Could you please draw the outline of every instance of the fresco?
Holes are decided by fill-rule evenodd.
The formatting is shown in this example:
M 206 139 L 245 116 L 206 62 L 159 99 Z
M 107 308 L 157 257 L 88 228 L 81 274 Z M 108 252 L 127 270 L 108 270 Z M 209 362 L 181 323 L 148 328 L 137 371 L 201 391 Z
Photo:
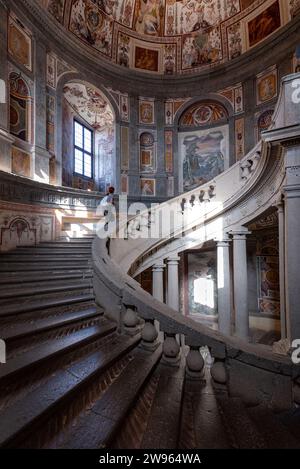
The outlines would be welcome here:
M 278 236 L 272 233 L 263 236 L 259 239 L 257 249 L 258 288 L 258 305 L 259 313 L 270 316 L 279 317 L 280 313 L 279 280 L 279 259 Z
M 96 130 L 105 127 L 111 127 L 114 123 L 114 115 L 110 104 L 104 95 L 97 89 L 90 85 L 79 83 L 71 82 L 64 86 L 64 96 L 76 113 L 77 113 L 89 124 Z
M 139 103 L 139 122 L 142 124 L 154 124 L 154 101 L 152 100 L 141 100 L 140 98 Z
M 154 72 L 158 72 L 159 70 L 159 54 L 158 50 L 148 49 L 137 46 L 135 49 L 135 68 Z
M 29 87 L 25 81 L 19 73 L 15 72 L 10 74 L 10 133 L 24 141 L 31 142 L 32 138 L 31 107 L 31 99 Z
M 278 88 L 277 79 L 277 71 L 276 67 L 272 67 L 272 68 L 268 70 L 263 72 L 257 76 L 257 106 L 265 102 L 269 101 L 273 99 L 277 96 L 277 86 Z
M 143 35 L 159 36 L 163 36 L 163 28 L 164 6 L 164 0 L 136 0 L 136 15 L 135 19 L 134 26 L 135 31 Z
M 47 4 L 47 8 L 48 12 L 54 16 L 56 20 L 62 23 L 64 14 L 65 0 L 48 0 Z
M 25 67 L 32 72 L 32 39 L 31 34 L 20 22 L 15 16 L 11 15 L 9 18 L 8 37 L 8 51 L 14 58 L 17 62 Z
M 30 177 L 31 165 L 31 155 L 24 152 L 14 147 L 13 146 L 12 153 L 12 172 L 15 174 L 27 177 Z
M 217 304 L 217 266 L 216 251 L 206 251 L 208 252 L 190 253 L 187 254 L 188 286 L 188 315 L 197 315 L 216 316 L 218 311 Z
M 182 189 L 186 191 L 190 190 L 213 179 L 221 173 L 228 167 L 229 155 L 229 130 L 227 125 L 220 127 L 198 131 L 179 133 L 179 146 L 181 158 L 182 170 Z
M 198 103 L 190 107 L 183 115 L 180 120 L 180 126 L 185 127 L 193 126 L 194 127 L 206 125 L 214 124 L 218 122 L 227 120 L 228 117 L 227 112 L 223 106 L 217 103 L 210 102 L 206 103 L 205 102 L 200 104 Z
M 240 118 L 235 121 L 235 133 L 236 153 L 236 161 L 237 161 L 243 158 L 245 154 L 245 123 L 244 118 Z
M 280 6 L 278 0 L 248 23 L 249 46 L 252 47 L 260 42 L 276 31 L 281 25 Z
M 211 31 L 212 32 L 199 34 L 192 36 L 187 36 L 183 38 L 182 51 L 182 69 L 185 70 L 220 61 L 222 58 L 221 37 L 220 28 L 216 28 Z
M 113 24 L 113 21 L 108 17 L 98 8 L 95 5 L 91 0 L 74 0 L 72 5 L 69 28 L 71 32 L 88 44 L 96 48 L 100 52 L 107 56 L 111 56 Z
M 268 130 L 272 123 L 272 118 L 274 113 L 274 109 L 269 109 L 261 113 L 257 113 L 255 116 L 257 119 L 257 124 L 256 128 L 257 132 L 257 140 L 258 142 L 261 138 L 261 133 L 264 131 Z
M 173 172 L 173 131 L 171 130 L 165 130 L 165 166 L 166 172 L 171 173 Z
M 123 66 L 165 75 L 185 74 L 239 57 L 240 55 L 261 42 L 287 23 L 291 18 L 299 13 L 299 0 L 173 0 L 70 0 L 67 7 L 65 0 L 40 0 L 42 5 L 55 19 L 68 26 L 69 30 L 81 40 L 97 50 L 107 58 Z M 155 50 L 151 48 L 155 44 Z
M 156 188 L 155 190 L 156 183 L 155 179 L 150 179 L 142 178 L 141 181 L 141 195 L 144 196 L 155 196 L 156 194 Z
M 141 131 L 140 138 L 140 170 L 143 172 L 154 172 L 156 164 L 156 147 L 155 138 L 152 133 L 148 132 Z

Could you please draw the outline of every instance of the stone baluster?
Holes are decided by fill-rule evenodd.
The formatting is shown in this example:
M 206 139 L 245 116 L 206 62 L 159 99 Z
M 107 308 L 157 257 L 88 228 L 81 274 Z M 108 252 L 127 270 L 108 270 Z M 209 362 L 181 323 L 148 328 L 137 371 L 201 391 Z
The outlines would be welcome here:
M 142 332 L 142 340 L 141 347 L 147 350 L 152 351 L 156 350 L 159 344 L 158 339 L 158 334 L 156 326 L 155 328 L 155 324 L 154 320 L 147 319 L 145 322 Z
M 212 379 L 213 386 L 221 390 L 225 390 L 226 388 L 227 383 L 228 379 L 228 373 L 226 368 L 225 361 L 219 359 L 215 359 L 213 365 L 212 365 L 210 370 Z
M 180 360 L 180 346 L 176 338 L 176 334 L 172 334 L 166 333 L 165 335 L 165 339 L 163 345 L 163 353 L 162 362 L 169 365 L 176 366 L 179 364 Z
M 139 320 L 136 309 L 133 307 L 127 307 L 123 318 L 124 332 L 127 334 L 132 336 L 136 334 L 139 330 Z
M 196 380 L 200 380 L 204 379 L 205 373 L 205 363 L 200 351 L 200 347 L 196 346 L 190 346 L 190 349 L 186 358 L 186 374 L 188 378 Z

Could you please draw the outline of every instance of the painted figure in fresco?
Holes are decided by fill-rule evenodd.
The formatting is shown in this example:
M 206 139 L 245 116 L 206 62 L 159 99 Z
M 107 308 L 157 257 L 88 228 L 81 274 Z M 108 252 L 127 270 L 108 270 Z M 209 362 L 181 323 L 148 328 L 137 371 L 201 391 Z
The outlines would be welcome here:
M 60 22 L 62 22 L 64 10 L 64 6 L 65 0 L 49 0 L 48 7 L 48 11 Z
M 210 131 L 207 135 L 201 136 L 194 135 L 186 137 L 183 143 L 185 147 L 185 157 L 183 163 L 183 171 L 184 189 L 189 190 L 199 185 L 201 185 L 211 180 L 224 171 L 224 156 L 221 150 L 221 143 L 224 137 L 221 131 Z
M 139 6 L 138 11 L 135 28 L 138 33 L 149 35 L 158 36 L 160 32 L 161 19 L 163 14 L 163 7 L 162 2 L 155 0 L 139 0 Z

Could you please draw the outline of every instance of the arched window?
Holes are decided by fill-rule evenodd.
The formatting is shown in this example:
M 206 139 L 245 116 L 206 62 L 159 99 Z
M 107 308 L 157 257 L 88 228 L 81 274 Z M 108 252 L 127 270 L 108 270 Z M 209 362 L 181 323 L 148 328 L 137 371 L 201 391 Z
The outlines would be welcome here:
M 31 113 L 32 105 L 32 100 L 30 94 L 29 88 L 27 84 L 20 74 L 13 72 L 10 76 L 10 133 L 13 135 L 26 142 L 32 142 L 32 117 Z

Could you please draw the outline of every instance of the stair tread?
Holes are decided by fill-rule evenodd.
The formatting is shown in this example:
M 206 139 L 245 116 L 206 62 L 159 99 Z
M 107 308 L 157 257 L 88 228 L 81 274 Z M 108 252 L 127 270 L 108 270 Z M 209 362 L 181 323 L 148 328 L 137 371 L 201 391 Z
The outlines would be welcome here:
M 182 397 L 184 382 L 184 366 L 176 367 L 171 367 L 161 364 L 157 372 L 159 375 L 159 380 L 147 425 L 147 428 L 141 443 L 141 448 L 154 449 L 175 449 L 178 447 L 180 420 Z
M 300 449 L 300 441 L 293 436 L 289 431 L 276 417 L 270 409 L 265 406 L 260 405 L 253 408 L 248 409 L 249 414 L 254 422 L 259 426 L 260 430 L 264 437 L 267 442 L 269 449 Z
M 50 343 L 42 344 L 27 352 L 10 360 L 0 368 L 0 379 L 7 378 L 17 374 L 35 366 L 58 355 L 74 348 L 102 335 L 106 335 L 112 332 L 116 329 L 116 325 L 108 320 L 103 319 L 102 323 L 99 325 L 92 326 L 76 332 L 69 336 L 57 339 Z
M 2 327 L 0 322 L 1 332 L 1 337 L 6 341 L 38 333 L 44 331 L 64 326 L 80 320 L 86 320 L 103 314 L 103 309 L 95 306 L 87 309 L 78 310 L 78 311 L 65 312 L 57 316 L 45 318 L 37 318 L 32 321 L 25 323 L 15 321 L 11 321 L 10 325 Z
M 92 284 L 91 280 L 82 280 L 80 281 L 66 282 L 58 284 L 54 282 L 50 284 L 45 285 L 38 282 L 29 286 L 24 287 L 16 286 L 13 288 L 6 287 L 6 288 L 0 287 L 0 300 L 4 299 L 41 294 L 49 292 L 61 292 L 81 288 L 91 288 Z
M 31 425 L 36 423 L 39 418 L 46 417 L 50 411 L 64 399 L 65 399 L 77 389 L 82 386 L 97 373 L 100 373 L 112 364 L 122 355 L 126 353 L 134 347 L 140 339 L 136 336 L 125 340 L 124 337 L 119 337 L 119 345 L 115 346 L 108 351 L 98 351 L 81 359 L 76 363 L 62 370 L 57 371 L 48 381 L 22 399 L 17 401 L 13 404 L 5 409 L 0 414 L 0 419 L 3 424 L 0 427 L 0 447 L 8 447 L 12 445 L 14 440 L 29 429 Z M 79 374 L 79 364 L 81 365 Z
M 1 307 L 0 313 L 0 317 L 3 317 L 20 313 L 22 313 L 54 307 L 81 302 L 94 300 L 95 298 L 93 294 L 82 294 L 80 295 L 73 295 L 68 297 L 62 298 L 49 298 L 42 300 L 31 301 L 26 304 L 19 304 L 21 305 L 11 304 L 6 307 Z
M 260 429 L 258 428 L 250 417 L 245 406 L 240 398 L 228 397 L 217 395 L 218 404 L 223 418 L 223 423 L 226 428 L 228 434 L 231 435 L 232 441 L 232 446 L 241 449 L 267 449 L 268 447 L 267 443 L 260 432 Z
M 67 271 L 64 273 L 54 273 L 49 271 L 46 275 L 38 274 L 37 273 L 31 274 L 27 273 L 26 276 L 14 273 L 6 273 L 4 277 L 0 275 L 0 285 L 4 285 L 7 284 L 11 285 L 12 283 L 17 284 L 27 284 L 33 282 L 39 282 L 39 283 L 47 281 L 53 281 L 51 282 L 57 281 L 79 279 L 85 279 L 94 277 L 92 271 L 82 273 L 78 272 Z
M 100 399 L 96 403 L 87 415 L 81 416 L 75 428 L 72 430 L 62 446 L 64 448 L 82 449 L 103 447 L 107 446 L 112 439 L 131 406 L 137 397 L 143 385 L 157 364 L 161 356 L 161 346 L 154 353 L 150 353 L 141 349 L 135 350 L 133 359 L 121 374 Z
M 226 449 L 230 448 L 230 443 L 225 429 L 223 425 L 216 398 L 214 390 L 211 385 L 209 377 L 207 369 L 207 381 L 202 383 L 198 381 L 186 380 L 184 388 L 184 393 L 182 411 L 182 418 L 180 444 L 180 448 L 185 449 Z

